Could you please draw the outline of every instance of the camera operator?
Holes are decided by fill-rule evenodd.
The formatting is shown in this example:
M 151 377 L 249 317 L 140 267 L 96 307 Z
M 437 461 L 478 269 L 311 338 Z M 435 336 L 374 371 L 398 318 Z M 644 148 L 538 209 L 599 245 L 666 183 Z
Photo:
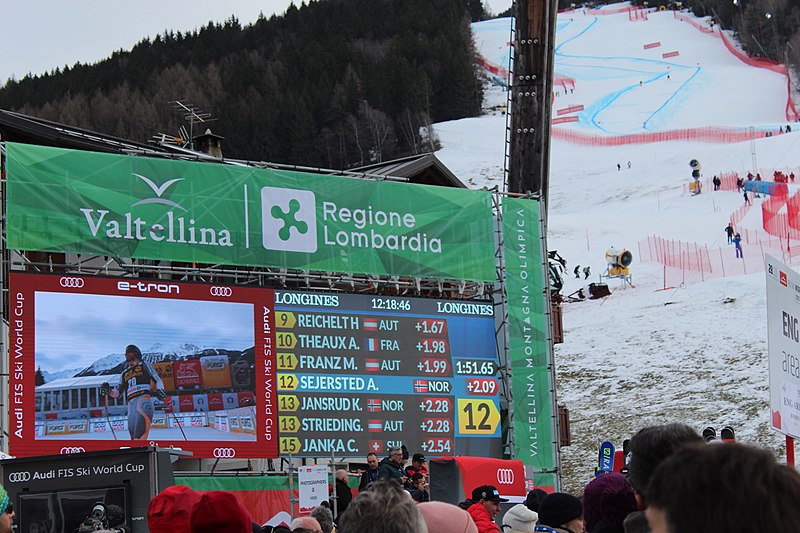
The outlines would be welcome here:
M 409 492 L 414 500 L 420 503 L 430 501 L 429 485 L 427 481 L 427 475 L 420 473 L 414 473 L 411 480 L 413 487 Z

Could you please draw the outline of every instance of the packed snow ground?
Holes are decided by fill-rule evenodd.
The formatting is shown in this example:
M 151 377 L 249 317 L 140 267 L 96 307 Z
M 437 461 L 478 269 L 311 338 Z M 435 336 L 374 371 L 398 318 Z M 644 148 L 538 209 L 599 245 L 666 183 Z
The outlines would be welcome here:
M 579 492 L 593 476 L 599 442 L 608 438 L 618 445 L 643 426 L 680 420 L 696 428 L 734 426 L 739 440 L 771 448 L 783 458 L 785 437 L 770 429 L 764 272 L 701 282 L 696 274 L 683 286 L 662 292 L 662 266 L 638 261 L 638 241 L 650 235 L 719 247 L 727 246 L 723 228 L 743 200 L 739 193 L 707 190 L 699 196 L 682 195 L 690 179 L 689 160 L 700 160 L 705 178 L 728 170 L 746 174 L 755 165 L 771 176 L 772 169 L 797 168 L 800 157 L 800 131 L 740 144 L 714 144 L 679 142 L 595 148 L 554 141 L 551 148 L 550 198 L 547 245 L 568 259 L 565 295 L 585 285 L 571 274 L 575 265 L 591 266 L 593 282 L 605 268 L 604 252 L 611 246 L 632 250 L 634 289 L 612 279 L 613 295 L 607 299 L 564 304 L 565 342 L 555 347 L 558 399 L 570 409 L 573 446 L 562 448 L 563 483 L 566 490 Z M 719 38 L 709 36 L 674 18 L 671 12 L 651 13 L 646 21 L 629 22 L 627 14 L 596 16 L 575 12 L 559 15 L 557 26 L 556 73 L 576 79 L 574 93 L 557 97 L 554 108 L 585 104 L 579 121 L 566 127 L 601 135 L 707 126 L 774 128 L 785 124 L 786 80 L 777 74 L 745 65 L 728 52 Z M 443 146 L 437 156 L 472 188 L 502 186 L 506 116 L 489 110 L 484 116 L 435 125 Z M 498 19 L 472 25 L 478 51 L 492 63 L 507 67 L 510 19 Z M 494 86 L 487 92 L 484 108 L 506 104 L 506 91 Z M 759 199 L 739 226 L 756 230 L 761 227 Z M 679 50 L 680 56 L 662 61 L 661 52 Z M 661 40 L 663 47 L 644 51 L 643 44 Z

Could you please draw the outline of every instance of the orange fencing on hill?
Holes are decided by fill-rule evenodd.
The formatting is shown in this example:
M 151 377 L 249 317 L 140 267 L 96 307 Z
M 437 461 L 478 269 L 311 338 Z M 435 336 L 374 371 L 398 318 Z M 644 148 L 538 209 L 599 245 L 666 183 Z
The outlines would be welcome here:
M 647 132 L 619 135 L 603 135 L 560 128 L 551 128 L 551 134 L 553 138 L 576 144 L 588 146 L 618 146 L 636 144 L 644 144 L 674 141 L 698 141 L 712 143 L 735 143 L 766 137 L 768 132 L 720 127 L 699 127 L 653 132 Z

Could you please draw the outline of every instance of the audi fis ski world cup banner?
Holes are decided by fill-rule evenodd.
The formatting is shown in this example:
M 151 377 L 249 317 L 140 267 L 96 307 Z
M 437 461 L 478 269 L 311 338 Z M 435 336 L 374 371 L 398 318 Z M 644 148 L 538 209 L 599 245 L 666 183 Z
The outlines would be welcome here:
M 97 450 L 148 443 L 191 450 L 196 457 L 359 456 L 401 444 L 429 455 L 477 455 L 498 457 L 502 454 L 493 303 L 346 294 L 308 293 L 246 287 L 181 283 L 169 281 L 12 273 L 10 280 L 11 406 L 10 453 L 22 456 Z M 125 355 L 127 345 L 138 346 L 144 363 L 131 365 Z
M 511 370 L 513 413 L 514 456 L 536 472 L 533 481 L 536 486 L 556 487 L 557 451 L 555 428 L 556 407 L 554 403 L 553 362 L 548 343 L 549 327 L 545 307 L 548 300 L 543 292 L 548 288 L 545 282 L 544 254 L 539 201 L 515 198 L 504 198 L 502 207 L 508 307 L 508 357 Z
M 769 367 L 769 382 L 771 422 L 773 428 L 788 436 L 800 439 L 800 322 L 800 276 L 792 269 L 773 257 L 765 255 Z
M 159 260 L 279 267 L 308 270 L 495 281 L 491 192 L 346 178 L 296 172 L 107 154 L 7 143 L 7 186 L 8 246 L 13 249 L 70 252 Z

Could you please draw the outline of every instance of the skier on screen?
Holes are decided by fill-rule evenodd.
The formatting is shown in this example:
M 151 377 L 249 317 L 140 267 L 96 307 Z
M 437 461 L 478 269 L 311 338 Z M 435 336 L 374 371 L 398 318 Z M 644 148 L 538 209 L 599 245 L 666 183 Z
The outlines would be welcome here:
M 154 412 L 152 395 L 163 401 L 167 397 L 163 383 L 153 366 L 143 360 L 141 350 L 135 345 L 128 345 L 125 350 L 126 364 L 120 378 L 119 384 L 113 389 L 108 383 L 101 384 L 101 394 L 107 394 L 115 398 L 124 394 L 128 404 L 128 429 L 132 439 L 147 440 Z

